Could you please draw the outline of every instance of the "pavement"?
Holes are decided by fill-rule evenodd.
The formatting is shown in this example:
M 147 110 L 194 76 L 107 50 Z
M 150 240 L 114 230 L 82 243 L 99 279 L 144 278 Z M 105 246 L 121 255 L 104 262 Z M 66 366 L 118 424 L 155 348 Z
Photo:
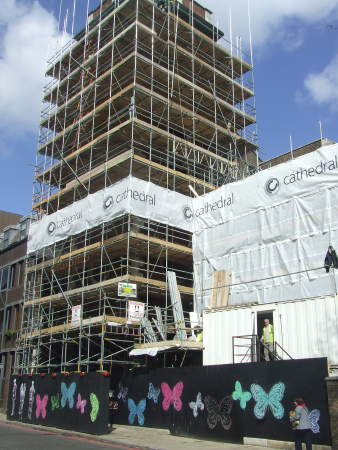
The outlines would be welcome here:
M 294 448 L 294 444 L 282 443 L 277 446 L 273 444 L 273 447 L 254 445 L 244 445 L 210 441 L 185 437 L 172 436 L 167 429 L 144 428 L 131 426 L 115 425 L 111 433 L 99 436 L 72 431 L 17 422 L 7 421 L 5 414 L 0 413 L 0 423 L 6 424 L 10 427 L 11 425 L 25 429 L 36 430 L 40 430 L 56 433 L 60 438 L 69 437 L 81 437 L 92 442 L 97 442 L 99 446 L 104 443 L 111 444 L 107 447 L 114 448 L 122 448 L 118 446 L 128 446 L 126 448 L 133 448 L 153 450 L 203 450 L 212 449 L 216 450 L 220 449 L 225 450 L 274 450 L 277 448 L 286 450 L 287 449 Z M 21 450 L 26 450 L 25 447 L 20 446 Z M 0 441 L 0 450 L 4 449 L 3 448 Z
M 19 424 L 0 422 L 0 450 L 35 450 L 39 449 L 44 450 L 93 450 L 107 449 L 114 450 L 136 450 L 138 448 L 119 444 L 109 443 L 102 441 L 98 441 L 90 437 L 62 435 L 62 431 L 54 432 L 48 429 L 42 430 L 35 429 Z

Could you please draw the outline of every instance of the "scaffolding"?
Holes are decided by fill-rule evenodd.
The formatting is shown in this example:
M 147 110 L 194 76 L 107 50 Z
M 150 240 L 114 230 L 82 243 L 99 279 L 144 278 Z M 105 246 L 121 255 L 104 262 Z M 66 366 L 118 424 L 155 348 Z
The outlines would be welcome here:
M 240 179 L 257 170 L 257 150 L 252 73 L 252 63 L 245 60 L 241 47 L 234 48 L 232 41 L 227 41 L 220 30 L 209 22 L 208 12 L 193 1 L 101 0 L 100 6 L 89 14 L 85 28 L 48 61 L 46 73 L 49 81 L 44 91 L 33 191 L 32 219 L 38 220 L 117 182 L 130 175 L 189 196 L 191 186 L 199 196 L 227 183 Z M 180 339 L 180 348 L 185 349 L 193 347 L 191 338 L 194 334 L 187 315 L 193 308 L 193 274 L 191 234 L 163 223 L 127 214 L 28 255 L 25 288 L 25 306 L 16 363 L 17 372 L 109 369 L 114 364 L 135 364 L 128 355 L 133 346 L 151 345 L 147 341 L 147 325 L 128 321 L 128 299 L 118 296 L 118 282 L 137 283 L 137 300 L 145 304 L 145 318 L 153 329 L 157 341 L 177 340 L 178 330 L 169 290 L 168 271 L 176 274 L 177 287 L 183 307 L 185 340 Z M 72 322 L 73 306 L 80 306 L 81 316 L 77 323 Z

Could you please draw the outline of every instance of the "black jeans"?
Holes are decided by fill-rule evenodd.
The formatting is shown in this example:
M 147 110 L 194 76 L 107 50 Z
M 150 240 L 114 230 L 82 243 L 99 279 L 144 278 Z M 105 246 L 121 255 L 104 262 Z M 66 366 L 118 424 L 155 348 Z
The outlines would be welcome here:
M 306 442 L 306 450 L 312 450 L 312 431 L 309 429 L 306 429 L 302 430 L 295 430 L 295 450 L 302 450 L 302 442 Z

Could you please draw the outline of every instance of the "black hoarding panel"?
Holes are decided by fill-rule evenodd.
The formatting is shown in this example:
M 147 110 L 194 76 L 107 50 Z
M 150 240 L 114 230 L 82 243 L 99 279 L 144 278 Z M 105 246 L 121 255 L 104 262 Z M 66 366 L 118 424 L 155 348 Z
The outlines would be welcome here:
M 7 415 L 7 419 L 79 431 L 94 434 L 103 434 L 107 432 L 108 420 L 108 400 L 109 378 L 97 373 L 87 373 L 82 376 L 78 374 L 71 374 L 67 376 L 60 374 L 52 375 L 48 374 L 44 376 L 36 375 L 11 376 Z
M 293 401 L 294 397 L 303 397 L 310 411 L 315 443 L 330 444 L 330 431 L 325 377 L 327 376 L 327 358 L 294 360 L 244 364 L 148 370 L 140 369 L 123 378 L 116 393 L 119 408 L 114 413 L 115 423 L 154 427 L 168 427 L 173 434 L 184 435 L 232 442 L 240 442 L 244 436 L 289 441 L 293 441 L 293 433 L 289 420 L 289 411 L 294 408 Z

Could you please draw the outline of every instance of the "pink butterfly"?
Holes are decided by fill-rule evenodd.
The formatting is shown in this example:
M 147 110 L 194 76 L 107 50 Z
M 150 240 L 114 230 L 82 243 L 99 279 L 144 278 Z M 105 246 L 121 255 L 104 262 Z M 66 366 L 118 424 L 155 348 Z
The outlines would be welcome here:
M 84 412 L 87 402 L 87 400 L 83 399 L 81 399 L 81 394 L 78 394 L 78 396 L 76 406 L 77 409 L 80 409 L 81 414 L 84 414 Z
M 48 401 L 48 396 L 46 393 L 41 400 L 41 398 L 39 394 L 37 394 L 36 397 L 36 412 L 35 414 L 37 419 L 41 416 L 44 420 L 46 417 L 46 408 Z
M 174 386 L 172 390 L 171 389 L 168 384 L 164 382 L 162 383 L 161 384 L 161 390 L 164 397 L 162 404 L 163 410 L 166 411 L 168 410 L 171 404 L 173 404 L 173 406 L 176 411 L 180 411 L 182 408 L 182 401 L 180 397 L 181 397 L 183 390 L 184 387 L 183 382 L 180 381 Z

